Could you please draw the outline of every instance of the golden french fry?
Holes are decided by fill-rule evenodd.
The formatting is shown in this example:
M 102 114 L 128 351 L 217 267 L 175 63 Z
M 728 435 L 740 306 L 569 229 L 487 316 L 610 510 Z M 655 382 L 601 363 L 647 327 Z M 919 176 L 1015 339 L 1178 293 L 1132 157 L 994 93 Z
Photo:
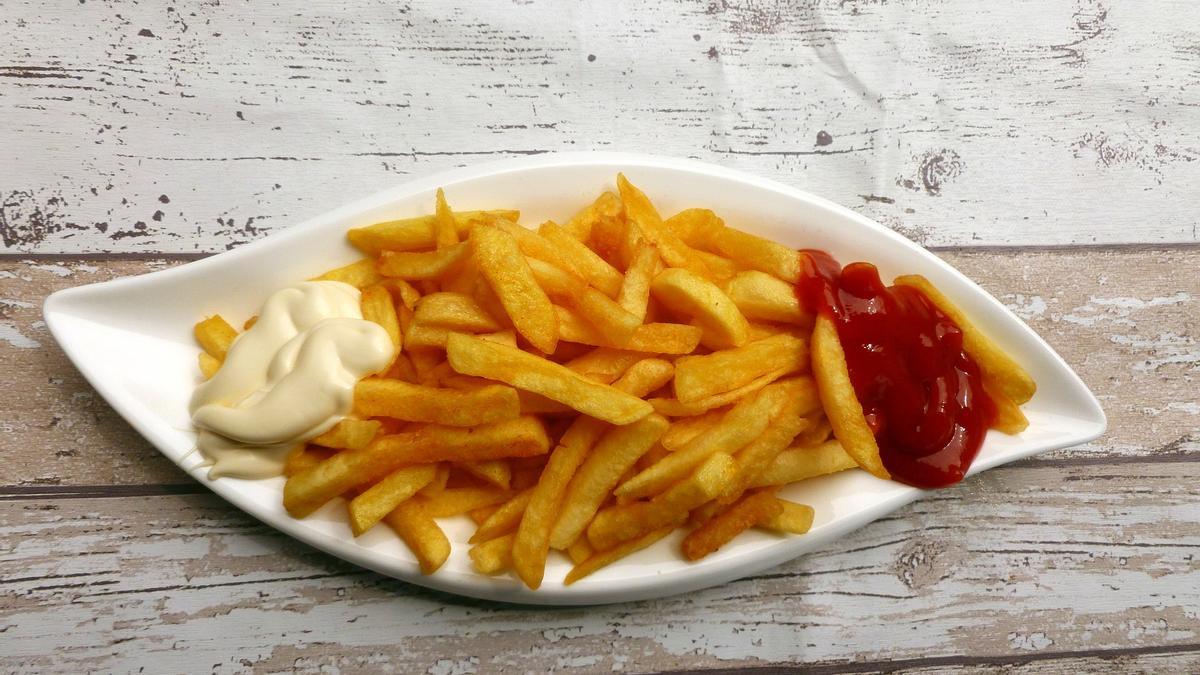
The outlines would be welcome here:
M 712 280 L 722 286 L 735 276 L 741 270 L 736 262 L 720 255 L 705 251 L 695 249 L 694 254 L 710 269 Z
M 702 277 L 683 269 L 669 268 L 655 276 L 651 284 L 651 294 L 669 310 L 693 318 L 703 331 L 701 342 L 712 349 L 722 349 L 743 346 L 749 339 L 749 324 L 732 300 L 713 283 Z
M 204 351 L 219 361 L 223 361 L 228 350 L 237 336 L 237 331 L 223 318 L 219 315 L 214 315 L 203 320 L 195 325 L 194 330 L 195 338 Z
M 423 252 L 405 252 L 385 251 L 379 256 L 377 269 L 383 276 L 400 278 L 406 280 L 436 280 L 455 272 L 464 264 L 471 254 L 471 247 L 465 242 L 433 251 Z
M 718 499 L 723 504 L 731 503 L 741 497 L 757 477 L 765 471 L 779 454 L 785 450 L 798 434 L 811 423 L 797 413 L 794 401 L 785 401 L 767 428 L 759 437 L 739 450 L 734 456 L 737 466 L 737 475 L 725 494 Z
M 496 332 L 501 330 L 501 325 L 479 305 L 473 297 L 459 293 L 439 292 L 422 297 L 416 304 L 413 320 L 416 325 L 433 327 L 458 331 L 474 333 Z
M 764 272 L 753 270 L 739 272 L 722 285 L 724 291 L 747 319 L 757 319 L 795 324 L 803 326 L 811 326 L 814 316 L 801 305 L 794 285 Z
M 432 465 L 418 465 L 398 469 L 353 498 L 348 504 L 349 518 L 352 531 L 356 537 L 367 531 L 403 502 L 414 495 L 433 480 L 436 474 L 436 467 Z
M 807 428 L 800 432 L 793 442 L 793 446 L 800 447 L 811 447 L 820 445 L 824 443 L 829 439 L 833 429 L 822 412 L 815 415 L 809 416 L 810 424 Z
M 711 210 L 702 208 L 688 208 L 665 220 L 664 225 L 687 245 L 696 248 L 702 247 L 710 232 L 724 227 L 724 221 Z
M 837 438 L 845 450 L 861 467 L 880 478 L 889 479 L 890 475 L 883 465 L 876 440 L 864 416 L 863 410 L 850 379 L 843 349 L 839 340 L 836 327 L 830 319 L 820 314 L 816 319 L 812 339 L 812 369 L 826 414 Z
M 367 447 L 379 432 L 382 426 L 378 420 L 368 420 L 346 417 L 325 432 L 313 438 L 309 442 L 313 444 L 329 448 L 344 449 L 359 449 Z
M 619 192 L 629 221 L 636 224 L 644 237 L 657 247 L 664 262 L 670 267 L 685 269 L 703 278 L 711 278 L 711 272 L 690 247 L 664 225 L 660 215 L 643 192 L 629 182 L 623 174 L 618 174 L 617 181 Z
M 730 541 L 743 531 L 780 515 L 783 511 L 783 507 L 775 497 L 772 489 L 768 489 L 745 496 L 723 512 L 718 514 L 694 530 L 685 537 L 682 544 L 682 552 L 687 559 L 693 561 L 698 560 L 712 553 Z
M 616 298 L 622 287 L 623 277 L 619 271 L 590 249 L 580 240 L 571 235 L 567 230 L 551 221 L 547 221 L 540 226 L 538 232 L 557 252 L 560 257 L 570 266 L 568 269 L 575 272 L 592 286 L 611 298 Z
M 780 334 L 750 343 L 744 346 L 715 352 L 701 356 L 687 356 L 677 359 L 674 389 L 677 399 L 684 403 L 691 403 L 739 388 L 763 376 L 781 371 L 785 374 L 806 371 L 809 365 L 808 345 L 805 340 L 784 334 Z
M 282 473 L 286 477 L 290 477 L 315 466 L 336 453 L 334 449 L 307 445 L 298 448 L 287 457 Z
M 671 362 L 655 358 L 647 358 L 637 362 L 628 369 L 611 385 L 616 388 L 639 398 L 659 389 L 671 381 L 675 369 Z
M 539 233 L 512 222 L 503 220 L 495 220 L 491 225 L 509 234 L 515 241 L 519 250 L 529 258 L 538 260 L 574 275 L 578 274 L 571 262 L 564 256 L 559 248 L 546 239 Z
M 434 215 L 427 215 L 413 218 L 383 222 L 366 227 L 350 229 L 347 233 L 348 241 L 368 255 L 377 255 L 386 250 L 397 251 L 415 251 L 434 248 L 436 244 Z M 453 214 L 456 234 L 460 237 L 464 237 L 474 223 L 487 222 L 499 218 L 515 221 L 519 220 L 519 211 L 511 210 L 500 210 L 496 211 L 461 211 Z
M 566 553 L 571 560 L 573 564 L 578 565 L 593 555 L 594 551 L 584 536 L 581 536 L 566 549 Z
M 564 549 L 581 534 L 625 472 L 634 466 L 635 462 L 650 449 L 666 430 L 669 424 L 665 417 L 652 414 L 635 423 L 609 430 L 600 440 L 574 475 L 568 486 L 550 537 L 550 547 Z
M 434 220 L 434 235 L 436 248 L 440 249 L 447 248 L 459 243 L 460 239 L 457 232 L 457 226 L 454 215 L 445 198 L 443 189 L 438 187 L 435 198 L 436 202 Z
M 399 316 L 401 310 L 401 306 L 409 311 L 409 318 L 411 318 L 411 312 L 415 307 L 421 296 L 420 292 L 410 283 L 402 279 L 394 278 L 382 278 L 378 285 L 385 287 L 392 293 L 394 299 L 398 301 L 397 312 Z M 402 323 L 400 328 L 404 329 L 404 324 Z
M 590 379 L 606 384 L 612 383 L 634 364 L 646 358 L 646 353 L 603 347 L 599 347 L 563 364 L 568 368 Z
M 377 285 L 364 289 L 361 294 L 360 301 L 362 315 L 364 319 L 376 323 L 385 329 L 394 347 L 393 358 L 401 351 L 401 337 L 400 326 L 392 296 L 387 289 Z
M 643 239 L 639 241 L 633 253 L 617 296 L 617 301 L 620 306 L 641 320 L 645 321 L 651 284 L 659 262 L 658 249 Z
M 515 535 L 511 534 L 506 534 L 496 538 L 478 543 L 469 550 L 469 555 L 476 570 L 483 574 L 491 575 L 500 573 L 512 564 L 512 548 Z
M 449 517 L 464 514 L 476 508 L 500 504 L 510 499 L 512 495 L 510 491 L 489 486 L 487 487 L 461 487 L 453 488 L 447 487 L 435 495 L 425 498 L 423 504 L 425 512 L 432 517 Z
M 364 258 L 342 267 L 330 270 L 313 279 L 317 281 L 339 281 L 353 286 L 360 289 L 379 283 L 383 278 L 376 269 L 376 264 L 374 258 Z
M 431 482 L 422 488 L 418 493 L 423 497 L 433 497 L 445 490 L 451 474 L 450 467 L 444 463 L 434 463 L 436 470 L 435 475 Z
M 422 573 L 428 575 L 436 571 L 449 556 L 451 548 L 449 540 L 433 518 L 426 513 L 420 500 L 415 498 L 401 503 L 397 508 L 384 517 L 384 522 L 391 527 L 417 557 Z
M 528 414 L 562 415 L 576 412 L 569 406 L 536 393 L 517 389 L 521 413 Z
M 502 306 L 505 314 L 518 332 L 536 348 L 548 354 L 554 351 L 558 338 L 557 318 L 550 300 L 540 287 L 513 237 L 503 230 L 488 226 L 475 226 L 471 232 L 471 241 L 480 271 Z
M 648 532 L 640 536 L 622 543 L 608 550 L 597 552 L 581 562 L 577 562 L 564 579 L 564 585 L 570 585 L 608 565 L 635 552 L 648 547 L 665 537 L 676 527 L 674 523 Z
M 832 440 L 815 447 L 791 447 L 779 453 L 750 483 L 750 488 L 778 485 L 784 485 L 857 467 L 855 460 L 847 454 L 838 441 Z
M 740 400 L 746 396 L 765 387 L 785 375 L 787 370 L 781 368 L 772 371 L 744 385 L 733 390 L 687 403 L 681 402 L 673 398 L 653 398 L 648 400 L 658 413 L 670 417 L 690 417 L 700 415 L 712 410 L 723 407 Z
M 431 422 L 451 426 L 471 426 L 515 419 L 520 415 L 520 402 L 516 391 L 510 387 L 495 384 L 468 391 L 438 388 L 407 383 L 403 381 L 370 378 L 360 381 L 355 388 L 354 408 L 358 414 L 365 417 L 380 416 L 419 422 Z
M 471 461 L 543 454 L 549 450 L 549 439 L 540 421 L 529 416 L 517 419 L 468 429 L 435 425 L 427 425 L 414 430 L 380 437 L 363 450 L 347 450 L 334 455 L 320 464 L 290 477 L 284 486 L 284 506 L 294 517 L 303 518 L 331 499 L 358 485 L 374 482 L 401 466 L 442 461 Z
M 588 242 L 591 238 L 593 227 L 599 221 L 615 221 L 621 216 L 623 208 L 621 201 L 616 195 L 610 192 L 603 192 L 594 202 L 577 213 L 563 228 L 581 242 Z
M 986 384 L 993 390 L 1002 394 L 1018 405 L 1028 402 L 1036 391 L 1036 384 L 1020 364 L 997 345 L 982 331 L 971 322 L 963 311 L 954 304 L 925 278 L 919 275 L 898 276 L 894 281 L 895 285 L 913 287 L 922 292 L 940 311 L 948 316 L 963 332 L 963 349 L 978 363 Z
M 706 234 L 706 247 L 737 262 L 741 266 L 770 274 L 788 283 L 796 283 L 800 277 L 800 264 L 799 255 L 795 250 L 773 241 L 728 227 L 714 229 Z
M 482 481 L 502 490 L 508 490 L 511 483 L 512 474 L 511 467 L 507 460 L 489 460 L 477 462 L 466 462 L 458 465 L 458 467 Z
M 806 534 L 811 528 L 814 517 L 813 507 L 777 498 L 776 499 L 780 507 L 780 513 L 758 523 L 758 527 L 786 534 Z
M 991 427 L 1007 434 L 1016 434 L 1025 430 L 1028 426 L 1029 422 L 1017 403 L 1002 392 L 992 388 L 985 379 L 984 387 L 995 407 L 995 418 Z
M 467 512 L 467 516 L 478 526 L 487 520 L 500 506 L 494 504 L 488 506 L 478 507 Z
M 613 343 L 587 322 L 565 307 L 555 306 L 558 315 L 561 340 L 601 347 L 612 347 L 633 351 L 662 354 L 687 354 L 695 350 L 701 339 L 702 331 L 699 327 L 672 323 L 648 323 L 638 326 L 628 340 L 622 343 Z
M 536 393 L 569 406 L 576 410 L 614 424 L 629 424 L 652 412 L 652 407 L 644 401 L 611 387 L 590 380 L 561 365 L 525 352 L 463 334 L 450 335 L 447 345 L 447 358 L 457 372 L 498 380 L 517 388 Z
M 202 376 L 205 380 L 211 379 L 221 367 L 222 361 L 205 351 L 201 351 L 198 355 L 199 368 L 201 372 Z
M 531 258 L 527 261 L 538 283 L 552 299 L 575 310 L 607 339 L 618 345 L 629 339 L 641 323 L 639 318 L 625 310 L 613 300 L 599 291 L 587 285 L 583 280 L 544 261 Z
M 727 410 L 722 408 L 708 411 L 698 415 L 673 419 L 670 427 L 660 441 L 664 448 L 669 451 L 674 451 L 686 447 L 700 435 L 718 424 Z
M 647 502 L 636 502 L 607 508 L 599 512 L 587 527 L 587 536 L 591 545 L 598 550 L 602 551 L 649 530 L 685 519 L 689 511 L 723 494 L 736 474 L 736 463 L 727 453 L 717 453 L 710 456 L 690 474 Z
M 520 523 L 522 517 L 532 498 L 533 489 L 529 488 L 517 493 L 497 509 L 481 523 L 468 541 L 473 544 L 489 540 L 515 531 Z

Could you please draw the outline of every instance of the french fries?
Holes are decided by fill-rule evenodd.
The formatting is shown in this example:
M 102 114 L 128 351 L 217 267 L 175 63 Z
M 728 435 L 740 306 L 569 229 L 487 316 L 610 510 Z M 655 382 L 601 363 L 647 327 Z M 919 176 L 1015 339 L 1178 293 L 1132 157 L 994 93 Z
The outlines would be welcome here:
M 710 281 L 685 269 L 668 268 L 656 275 L 651 284 L 651 294 L 670 310 L 693 319 L 703 330 L 701 342 L 711 349 L 722 349 L 741 346 L 749 341 L 749 323 L 729 297 Z
M 547 294 L 537 283 L 513 236 L 495 227 L 477 225 L 471 229 L 470 244 L 480 271 L 517 331 L 536 348 L 547 354 L 554 352 L 558 338 L 557 318 Z
M 355 410 L 359 415 L 367 417 L 386 417 L 408 421 L 440 423 L 444 425 L 467 427 L 514 419 L 520 415 L 520 403 L 516 390 L 510 387 L 493 384 L 466 391 L 412 384 L 398 380 L 368 378 L 359 382 L 355 389 Z
M 218 315 L 214 315 L 196 324 L 194 328 L 194 335 L 197 341 L 205 352 L 219 362 L 223 361 L 228 350 L 238 333 L 225 319 Z
M 683 541 L 682 550 L 685 557 L 690 560 L 698 560 L 712 553 L 731 540 L 740 532 L 780 516 L 783 512 L 783 505 L 775 498 L 773 490 L 764 490 L 744 497 L 688 534 Z
M 809 356 L 806 341 L 786 334 L 778 334 L 743 346 L 715 352 L 702 356 L 687 356 L 678 358 L 674 386 L 676 397 L 680 402 L 689 403 L 736 389 L 768 374 L 784 375 L 807 370 L 809 365 Z
M 815 323 L 812 341 L 812 366 L 824 408 L 837 438 L 847 453 L 864 469 L 880 478 L 887 479 L 891 476 L 882 463 L 877 442 L 863 414 L 863 410 L 851 383 L 844 352 L 838 337 L 836 327 L 831 320 L 819 315 Z

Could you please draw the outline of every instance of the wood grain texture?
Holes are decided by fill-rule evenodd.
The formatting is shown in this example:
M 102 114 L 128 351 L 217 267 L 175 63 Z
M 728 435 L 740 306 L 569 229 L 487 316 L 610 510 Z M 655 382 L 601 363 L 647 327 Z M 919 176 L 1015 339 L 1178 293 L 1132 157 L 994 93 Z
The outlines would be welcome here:
M 1014 2 L 834 0 L 733 0 L 567 4 L 544 0 L 451 4 L 425 0 L 400 4 L 367 0 L 248 6 L 242 3 L 36 2 L 4 0 L 0 22 L 0 241 L 9 252 L 216 251 L 251 240 L 415 175 L 486 160 L 565 150 L 622 150 L 695 157 L 780 179 L 864 212 L 923 243 L 939 246 L 1199 241 L 1192 202 L 1200 176 L 1199 109 L 1193 92 L 1200 81 L 1199 16 L 1190 1 L 1068 0 Z

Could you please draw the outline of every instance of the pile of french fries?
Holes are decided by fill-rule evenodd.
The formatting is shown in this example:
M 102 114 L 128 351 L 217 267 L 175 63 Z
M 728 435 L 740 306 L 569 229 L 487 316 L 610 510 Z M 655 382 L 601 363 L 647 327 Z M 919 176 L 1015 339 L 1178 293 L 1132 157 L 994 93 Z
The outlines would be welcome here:
M 518 211 L 452 211 L 439 189 L 435 214 L 350 230 L 347 237 L 367 257 L 317 278 L 345 282 L 362 290 L 362 315 L 386 328 L 396 348 L 388 370 L 357 384 L 353 414 L 293 454 L 287 462 L 283 503 L 291 515 L 302 519 L 336 498 L 344 497 L 351 529 L 357 537 L 382 521 L 412 549 L 426 575 L 447 560 L 451 545 L 436 519 L 465 514 L 478 525 L 469 542 L 472 564 L 484 574 L 512 571 L 530 588 L 539 588 L 551 550 L 567 555 L 574 565 L 563 581 L 568 585 L 664 537 L 677 528 L 688 528 L 681 551 L 688 560 L 702 559 L 750 527 L 801 535 L 812 525 L 813 509 L 775 496 L 781 486 L 858 465 L 831 435 L 831 424 L 810 371 L 809 343 L 815 320 L 793 291 L 801 270 L 796 250 L 729 227 L 709 209 L 689 209 L 664 220 L 641 190 L 618 174 L 618 193 L 606 192 L 566 223 L 545 222 L 534 231 L 518 225 Z M 202 371 L 211 377 L 237 332 L 218 316 L 197 325 Z

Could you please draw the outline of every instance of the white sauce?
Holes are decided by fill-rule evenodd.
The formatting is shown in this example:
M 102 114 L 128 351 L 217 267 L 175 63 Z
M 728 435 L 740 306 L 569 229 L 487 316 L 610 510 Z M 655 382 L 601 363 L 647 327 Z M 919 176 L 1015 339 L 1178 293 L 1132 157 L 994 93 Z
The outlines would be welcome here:
M 388 367 L 394 350 L 386 330 L 362 318 L 359 291 L 346 283 L 331 281 L 310 281 L 277 291 L 266 301 L 254 326 L 234 341 L 220 370 L 209 380 L 198 386 L 189 405 L 192 419 L 199 432 L 197 448 L 210 465 L 209 477 L 262 478 L 279 475 L 291 449 L 331 428 L 352 409 L 354 386 L 360 378 Z

